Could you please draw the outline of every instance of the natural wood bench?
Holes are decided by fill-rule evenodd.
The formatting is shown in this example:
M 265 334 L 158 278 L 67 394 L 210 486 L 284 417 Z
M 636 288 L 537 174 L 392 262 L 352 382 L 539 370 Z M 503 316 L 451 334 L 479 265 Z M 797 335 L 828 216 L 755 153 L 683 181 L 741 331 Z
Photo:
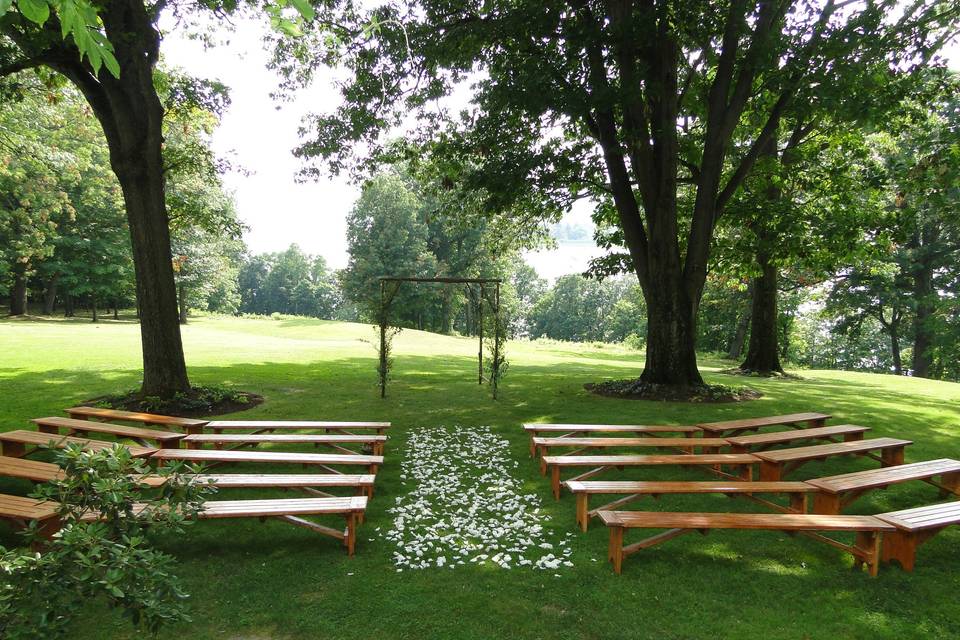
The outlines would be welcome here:
M 932 484 L 945 492 L 960 496 L 960 461 L 949 459 L 933 460 L 894 466 L 808 480 L 807 482 L 819 491 L 814 497 L 813 511 L 817 513 L 830 514 L 838 514 L 847 506 L 864 494 L 872 490 L 885 488 L 891 485 L 916 480 L 921 480 Z M 932 481 L 937 475 L 941 478 L 939 483 Z
M 866 564 L 871 576 L 877 576 L 882 534 L 896 530 L 893 525 L 873 516 L 795 514 L 639 512 L 600 511 L 598 515 L 610 531 L 608 556 L 616 573 L 621 574 L 623 558 L 640 550 L 651 547 L 692 531 L 697 531 L 704 534 L 713 529 L 745 529 L 802 532 L 807 536 L 852 554 L 857 568 Z M 624 530 L 633 528 L 648 529 L 667 529 L 667 531 L 627 546 L 623 546 Z M 856 536 L 854 544 L 849 545 L 817 533 L 822 531 L 854 532 Z
M 547 433 L 554 437 L 565 437 L 579 435 L 603 433 L 628 433 L 643 436 L 657 437 L 661 434 L 681 434 L 687 437 L 692 437 L 702 432 L 699 428 L 691 426 L 657 425 L 609 425 L 587 424 L 539 423 L 524 423 L 523 428 L 530 436 L 530 455 L 535 456 L 536 450 L 533 439 L 541 433 Z
M 66 409 L 66 413 L 72 418 L 86 420 L 97 420 L 105 422 L 132 422 L 149 425 L 178 428 L 187 433 L 199 433 L 208 421 L 204 420 L 138 412 L 133 412 L 104 408 L 83 406 Z
M 780 511 L 788 512 L 805 513 L 807 505 L 807 494 L 816 490 L 805 482 L 705 481 L 688 482 L 680 481 L 581 481 L 569 480 L 563 483 L 575 496 L 577 522 L 583 531 L 587 531 L 590 518 L 595 517 L 601 511 L 614 510 L 645 495 L 656 498 L 664 494 L 724 494 L 729 496 L 740 495 L 750 497 L 763 504 Z M 589 496 L 599 494 L 608 495 L 627 494 L 627 496 L 591 510 L 588 505 Z M 786 494 L 789 498 L 789 507 L 784 507 L 778 504 L 753 496 L 754 493 L 767 493 Z
M 356 454 L 357 452 L 341 446 L 345 444 L 356 444 L 369 445 L 373 455 L 382 455 L 387 436 L 383 435 L 311 434 L 193 434 L 183 438 L 183 442 L 190 448 L 199 449 L 206 443 L 212 443 L 218 450 L 226 444 L 232 444 L 240 446 L 262 444 L 295 444 L 299 445 L 310 444 L 328 446 L 345 454 Z
M 742 419 L 700 424 L 696 425 L 705 432 L 720 437 L 727 435 L 737 435 L 746 431 L 756 431 L 763 427 L 784 425 L 796 428 L 813 428 L 825 426 L 825 421 L 832 417 L 828 414 L 816 413 L 797 413 L 792 414 Z
M 27 446 L 32 444 L 35 450 L 39 447 L 45 445 L 56 448 L 63 448 L 70 444 L 80 444 L 84 449 L 93 450 L 103 450 L 110 449 L 115 446 L 120 446 L 129 450 L 133 457 L 145 457 L 154 453 L 158 449 L 154 448 L 120 444 L 109 442 L 85 439 L 68 436 L 61 436 L 32 431 L 17 430 L 0 433 L 0 439 L 3 455 L 14 457 L 22 457 L 28 453 Z
M 60 521 L 57 511 L 59 505 L 51 501 L 42 501 L 37 499 L 4 494 L 0 494 L 0 519 L 8 521 L 17 529 L 23 529 L 32 521 L 38 522 L 40 526 L 39 533 L 44 537 L 49 538 L 60 529 Z
M 186 476 L 197 482 L 211 484 L 218 488 L 275 488 L 296 489 L 321 497 L 334 497 L 321 489 L 338 487 L 355 488 L 360 495 L 372 496 L 375 479 L 374 475 L 341 474 L 197 474 Z
M 332 467 L 339 465 L 362 466 L 367 468 L 369 474 L 375 474 L 379 466 L 383 464 L 383 456 L 273 452 L 261 451 L 227 450 L 165 449 L 153 452 L 151 457 L 159 461 L 176 460 L 190 462 L 210 462 L 214 463 L 241 462 L 317 465 L 333 473 L 342 473 Z
M 39 432 L 54 434 L 60 434 L 62 429 L 68 435 L 95 433 L 109 434 L 119 438 L 133 440 L 142 446 L 151 447 L 149 441 L 154 441 L 162 448 L 175 448 L 179 446 L 178 441 L 186 436 L 182 433 L 179 433 L 114 424 L 60 417 L 44 417 L 30 420 L 38 426 Z
M 913 441 L 890 438 L 876 438 L 864 440 L 818 445 L 804 447 L 757 452 L 752 454 L 761 459 L 760 470 L 760 479 L 766 481 L 779 481 L 788 473 L 813 460 L 821 460 L 836 456 L 853 454 L 866 456 L 880 461 L 884 467 L 902 464 L 904 459 L 904 448 Z M 872 452 L 879 451 L 881 455 L 876 457 Z
M 569 480 L 584 480 L 610 468 L 622 468 L 628 466 L 654 466 L 663 465 L 702 466 L 706 465 L 714 467 L 714 472 L 733 478 L 738 477 L 744 480 L 752 479 L 752 466 L 760 460 L 751 454 L 679 454 L 675 455 L 622 455 L 600 456 L 545 456 L 543 460 L 551 471 L 551 481 L 554 497 L 559 499 L 561 488 L 560 469 L 570 467 L 596 467 Z M 738 467 L 740 473 L 736 476 L 722 472 L 719 468 L 724 465 Z
M 718 453 L 720 448 L 728 445 L 727 440 L 716 438 L 677 438 L 655 437 L 623 438 L 614 437 L 608 438 L 591 438 L 569 437 L 560 438 L 540 437 L 534 437 L 533 442 L 541 459 L 540 463 L 542 475 L 546 473 L 546 466 L 542 458 L 548 455 L 550 448 L 573 447 L 577 450 L 561 455 L 574 455 L 583 451 L 598 448 L 622 447 L 627 448 L 668 448 L 679 449 L 686 453 L 694 453 L 698 447 L 702 453 Z
M 381 436 L 391 426 L 391 422 L 362 422 L 340 421 L 278 421 L 256 420 L 220 420 L 207 423 L 205 428 L 217 433 L 221 433 L 225 430 L 235 430 L 252 431 L 256 433 L 264 433 L 279 430 L 321 430 L 327 433 L 340 433 L 346 435 L 355 435 L 353 431 L 361 430 L 368 431 L 372 430 Z
M 256 517 L 263 521 L 269 518 L 274 518 L 342 541 L 349 555 L 354 555 L 357 525 L 361 520 L 367 505 L 367 498 L 362 496 L 339 497 L 210 501 L 206 502 L 197 516 L 197 520 Z M 336 529 L 313 522 L 302 516 L 337 515 L 346 518 L 346 528 L 342 530 Z M 99 514 L 91 513 L 84 516 L 88 520 L 96 520 Z M 137 503 L 133 507 L 135 513 L 143 509 L 144 505 Z
M 862 440 L 864 433 L 871 430 L 867 427 L 852 425 L 837 425 L 782 432 L 774 432 L 745 436 L 728 437 L 726 439 L 732 447 L 732 453 L 743 453 L 753 451 L 761 451 L 775 445 L 813 439 L 837 442 L 836 438 L 840 437 L 844 441 Z
M 879 514 L 878 518 L 896 527 L 896 532 L 885 534 L 882 550 L 882 561 L 897 560 L 905 571 L 913 571 L 917 548 L 929 539 L 947 527 L 960 524 L 960 502 L 950 502 Z

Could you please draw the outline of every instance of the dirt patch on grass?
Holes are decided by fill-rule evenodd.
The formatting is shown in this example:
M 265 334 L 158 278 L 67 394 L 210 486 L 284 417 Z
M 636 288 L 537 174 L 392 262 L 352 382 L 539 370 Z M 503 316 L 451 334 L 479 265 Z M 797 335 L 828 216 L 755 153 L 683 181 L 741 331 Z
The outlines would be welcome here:
M 736 388 L 723 385 L 678 386 L 648 383 L 636 378 L 627 380 L 615 380 L 585 384 L 584 388 L 590 392 L 602 396 L 638 400 L 702 403 L 719 403 L 738 402 L 762 398 L 762 393 L 754 389 L 743 387 Z
M 178 393 L 168 399 L 143 395 L 139 390 L 98 397 L 85 401 L 85 405 L 132 411 L 192 418 L 197 417 L 208 417 L 234 413 L 250 409 L 265 402 L 264 396 L 250 392 L 218 387 L 197 386 L 185 393 Z

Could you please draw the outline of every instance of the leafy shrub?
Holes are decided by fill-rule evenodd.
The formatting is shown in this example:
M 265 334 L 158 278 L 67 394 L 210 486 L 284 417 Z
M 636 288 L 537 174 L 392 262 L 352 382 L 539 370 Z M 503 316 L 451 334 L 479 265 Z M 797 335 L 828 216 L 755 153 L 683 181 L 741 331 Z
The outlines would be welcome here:
M 31 497 L 57 502 L 62 528 L 49 540 L 43 540 L 34 524 L 24 534 L 28 542 L 41 552 L 0 548 L 0 637 L 11 640 L 67 637 L 74 620 L 93 604 L 105 603 L 112 608 L 119 608 L 137 630 L 157 634 L 165 623 L 190 621 L 185 606 L 186 595 L 173 571 L 176 559 L 153 548 L 149 539 L 155 531 L 181 532 L 198 511 L 212 487 L 191 482 L 180 473 L 181 465 L 162 468 L 156 474 L 166 478 L 161 487 L 152 490 L 143 480 L 153 470 L 120 446 L 104 451 L 87 451 L 72 445 L 56 454 L 65 477 L 38 487 Z

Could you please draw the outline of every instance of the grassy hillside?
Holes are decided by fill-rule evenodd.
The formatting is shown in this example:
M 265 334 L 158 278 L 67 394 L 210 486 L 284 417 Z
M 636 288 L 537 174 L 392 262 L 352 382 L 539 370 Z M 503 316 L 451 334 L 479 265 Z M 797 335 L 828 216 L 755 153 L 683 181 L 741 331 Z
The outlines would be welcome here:
M 348 559 L 333 541 L 281 523 L 231 522 L 197 524 L 181 539 L 162 539 L 163 548 L 178 557 L 192 598 L 195 623 L 183 632 L 194 638 L 681 638 L 960 637 L 960 604 L 954 596 L 960 586 L 960 530 L 947 531 L 922 548 L 914 576 L 886 566 L 877 580 L 851 570 L 852 558 L 813 541 L 767 532 L 716 532 L 707 537 L 687 536 L 629 558 L 620 578 L 605 563 L 606 533 L 600 525 L 572 539 L 574 567 L 560 573 L 475 566 L 396 573 L 390 559 L 390 547 L 374 531 L 389 526 L 388 509 L 405 490 L 398 475 L 407 435 L 423 425 L 488 425 L 508 439 L 526 490 L 540 494 L 552 519 L 547 528 L 560 536 L 575 531 L 572 498 L 555 502 L 529 455 L 521 421 L 683 423 L 808 410 L 832 412 L 834 421 L 870 425 L 873 435 L 913 438 L 906 461 L 960 456 L 960 384 L 831 371 L 802 372 L 803 380 L 749 380 L 765 397 L 740 404 L 684 405 L 592 397 L 581 388 L 585 382 L 639 375 L 643 358 L 622 347 L 511 343 L 508 348 L 510 367 L 497 403 L 476 382 L 476 341 L 404 330 L 395 340 L 395 375 L 385 401 L 377 397 L 373 330 L 367 326 L 300 319 L 199 318 L 183 329 L 188 363 L 194 383 L 229 385 L 264 395 L 267 401 L 244 418 L 391 420 L 395 426 L 356 558 Z M 98 395 L 134 387 L 139 379 L 139 333 L 134 323 L 45 320 L 0 320 L 0 431 L 26 427 L 28 418 L 59 413 L 63 408 Z M 850 513 L 872 513 L 935 501 L 937 491 L 921 482 L 870 495 L 854 504 Z M 711 495 L 636 502 L 634 508 L 673 510 L 755 511 L 753 504 Z M 84 622 L 77 638 L 129 637 L 126 624 L 108 614 Z M 805 465 L 794 477 L 800 479 L 867 468 L 875 464 L 858 458 Z M 695 471 L 632 470 L 622 478 L 705 479 Z M 708 360 L 701 363 L 710 382 L 743 384 L 715 371 L 731 364 Z M 24 493 L 27 486 L 0 480 L 0 491 Z M 16 539 L 2 527 L 0 544 L 11 545 Z M 236 491 L 232 497 L 269 495 Z

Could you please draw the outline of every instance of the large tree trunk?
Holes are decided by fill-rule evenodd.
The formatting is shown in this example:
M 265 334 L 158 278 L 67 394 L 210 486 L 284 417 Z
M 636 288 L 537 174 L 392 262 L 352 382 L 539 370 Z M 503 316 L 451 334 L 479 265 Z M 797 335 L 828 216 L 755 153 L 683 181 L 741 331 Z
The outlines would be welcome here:
M 682 287 L 665 284 L 663 286 L 651 287 L 644 291 L 648 314 L 645 367 L 640 379 L 646 383 L 671 385 L 684 387 L 704 385 L 698 370 L 696 356 L 696 303 L 687 296 Z
M 935 302 L 936 294 L 934 290 L 932 269 L 925 265 L 918 265 L 914 273 L 914 297 L 915 303 L 914 336 L 912 363 L 911 367 L 913 376 L 925 378 L 929 377 L 933 358 L 931 349 L 934 340 L 932 322 L 935 309 Z
M 779 359 L 778 338 L 778 307 L 777 303 L 778 293 L 778 276 L 777 269 L 765 255 L 758 255 L 757 260 L 761 269 L 761 275 L 753 279 L 753 297 L 751 313 L 751 331 L 747 355 L 740 368 L 744 371 L 764 375 L 784 372 Z
M 10 315 L 15 317 L 27 314 L 28 283 L 25 264 L 17 262 L 13 272 L 14 280 L 10 295 Z
M 59 278 L 59 274 L 52 276 L 47 280 L 44 293 L 44 307 L 43 311 L 44 315 L 52 315 L 55 310 L 56 298 Z
M 98 306 L 96 297 L 91 297 L 92 321 L 93 323 L 97 323 L 99 319 L 98 312 Z
M 75 300 L 74 296 L 68 293 L 64 299 L 64 317 L 69 318 L 74 316 Z
M 142 391 L 145 395 L 168 397 L 175 393 L 190 390 L 179 327 L 177 298 L 172 265 L 162 152 L 162 123 L 164 112 L 153 82 L 153 71 L 159 57 L 160 36 L 142 2 L 138 0 L 109 0 L 107 9 L 100 14 L 120 67 L 120 76 L 116 79 L 104 69 L 96 76 L 72 54 L 51 65 L 72 80 L 84 94 L 103 128 L 109 147 L 111 164 L 122 188 L 133 248 L 144 369 Z
M 752 279 L 747 290 L 746 303 L 745 308 L 740 312 L 734 336 L 730 344 L 726 358 L 732 360 L 737 360 L 741 357 L 750 323 L 752 313 L 753 291 L 753 283 Z

